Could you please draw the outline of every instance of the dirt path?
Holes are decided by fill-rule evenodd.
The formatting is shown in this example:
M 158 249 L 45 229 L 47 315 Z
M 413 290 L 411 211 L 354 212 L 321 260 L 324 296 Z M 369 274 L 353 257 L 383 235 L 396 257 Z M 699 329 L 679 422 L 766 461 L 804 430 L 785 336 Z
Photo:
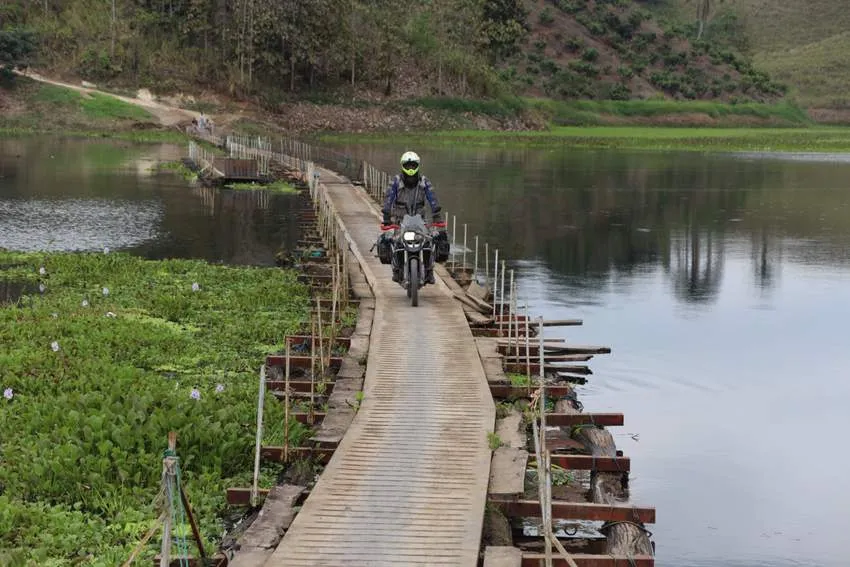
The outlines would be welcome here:
M 85 94 L 97 93 L 113 97 L 126 103 L 135 105 L 143 108 L 152 114 L 163 126 L 171 126 L 186 122 L 201 115 L 199 112 L 167 105 L 148 98 L 133 98 L 119 95 L 97 89 L 72 84 L 47 78 L 35 72 L 29 70 L 25 72 L 14 71 L 19 75 L 41 82 L 75 90 Z M 217 121 L 218 117 L 212 117 Z

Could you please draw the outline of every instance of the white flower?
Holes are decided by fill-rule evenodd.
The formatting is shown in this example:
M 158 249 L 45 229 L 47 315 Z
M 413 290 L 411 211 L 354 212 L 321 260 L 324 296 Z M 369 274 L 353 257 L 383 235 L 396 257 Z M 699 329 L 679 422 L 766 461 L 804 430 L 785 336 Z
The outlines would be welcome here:
M 51 317 L 55 319 L 56 318 L 58 318 L 58 313 L 54 312 L 52 314 L 51 312 Z
M 39 268 L 39 274 L 42 275 L 46 275 L 46 270 L 43 266 Z
M 108 246 L 105 246 L 103 249 L 103 253 L 105 254 L 109 254 L 110 250 Z
M 4 398 L 8 400 L 12 399 L 14 395 L 13 390 L 12 388 L 6 388 L 3 393 Z
M 195 292 L 199 291 L 200 289 L 199 283 L 195 282 L 192 285 L 192 291 Z
M 111 312 L 107 312 L 105 316 L 109 318 L 115 318 L 116 316 L 116 314 L 110 311 Z
M 60 349 L 59 343 L 57 341 L 53 341 L 52 343 L 51 341 L 51 348 L 54 352 L 58 352 Z
M 87 307 L 89 306 L 89 302 L 85 299 L 81 302 L 81 306 L 83 307 Z
M 197 388 L 193 388 L 190 393 L 190 397 L 197 400 L 200 399 L 201 395 L 199 390 Z
M 46 290 L 46 286 L 42 283 L 40 283 L 39 286 L 39 290 L 42 294 Z
M 216 393 L 220 393 L 224 391 L 224 385 L 219 383 L 216 387 L 215 389 Z
M 107 287 L 103 287 L 102 290 L 103 297 L 104 296 L 108 296 L 109 294 L 109 290 Z

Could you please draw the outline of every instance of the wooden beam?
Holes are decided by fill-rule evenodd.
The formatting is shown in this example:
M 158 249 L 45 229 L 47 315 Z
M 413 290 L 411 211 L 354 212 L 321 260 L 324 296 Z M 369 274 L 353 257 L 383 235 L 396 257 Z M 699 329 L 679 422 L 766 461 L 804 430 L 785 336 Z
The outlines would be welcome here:
M 336 448 L 318 447 L 290 447 L 288 452 L 289 458 L 300 459 L 308 458 L 317 460 L 321 463 L 328 463 Z M 261 449 L 261 458 L 272 461 L 282 461 L 284 456 L 284 447 L 278 446 L 263 446 Z
M 624 556 L 620 557 L 607 555 L 579 554 L 569 554 L 578 567 L 655 567 L 654 557 L 645 555 L 629 557 Z M 545 564 L 545 554 L 541 553 L 523 553 L 521 567 L 539 567 Z M 555 551 L 552 557 L 552 566 L 557 567 L 567 566 L 570 564 Z
M 290 356 L 290 364 L 291 368 L 307 369 L 311 368 L 312 360 L 311 356 Z M 266 357 L 266 365 L 272 367 L 281 367 L 285 366 L 285 356 L 281 355 L 270 355 Z M 328 366 L 333 369 L 338 369 L 342 363 L 342 357 L 336 356 L 332 356 L 329 360 Z M 316 367 L 319 368 L 318 359 L 316 362 Z
M 250 506 L 251 488 L 228 488 L 226 492 L 226 501 L 228 505 L 237 506 Z M 258 500 L 263 500 L 270 490 L 267 489 L 258 489 L 257 493 L 258 495 Z
M 625 472 L 630 471 L 630 457 L 594 457 L 591 455 L 573 455 L 551 454 L 551 464 L 570 470 L 593 470 L 605 472 Z M 530 461 L 535 462 L 533 458 Z
M 624 417 L 622 413 L 579 413 L 575 414 L 557 413 L 546 413 L 546 420 L 547 425 L 563 427 L 581 425 L 618 426 L 624 425 Z
M 326 414 L 323 412 L 314 411 L 312 414 L 313 419 L 311 423 L 310 416 L 310 412 L 304 411 L 298 411 L 296 412 L 290 412 L 290 416 L 294 417 L 300 423 L 311 425 L 316 424 L 323 420 Z
M 496 398 L 516 399 L 517 398 L 530 398 L 532 394 L 537 391 L 537 387 L 533 386 L 515 386 L 508 384 L 490 384 L 491 395 Z M 572 393 L 573 389 L 571 385 L 547 385 L 546 390 L 547 396 L 554 397 L 560 397 Z
M 552 519 L 599 521 L 615 522 L 620 521 L 629 521 L 650 524 L 655 523 L 655 507 L 634 507 L 626 505 L 612 505 L 581 502 L 582 503 L 552 500 Z M 541 513 L 539 500 L 507 500 L 492 498 L 490 502 L 501 509 L 506 516 L 539 518 Z
M 551 372 L 555 373 L 562 372 L 567 372 L 584 375 L 592 375 L 593 373 L 587 365 L 565 365 L 545 364 L 543 369 L 547 372 Z M 524 363 L 508 363 L 504 365 L 505 371 L 510 373 L 525 374 L 527 371 L 527 365 Z M 533 376 L 539 374 L 539 364 L 533 361 L 530 365 L 530 370 Z
M 291 392 L 296 392 L 309 393 L 312 386 L 315 390 L 319 383 L 308 380 L 290 380 L 289 384 Z M 266 380 L 266 389 L 269 391 L 284 391 L 286 384 L 285 380 Z M 334 381 L 324 381 L 325 389 L 322 395 L 329 395 L 333 390 L 335 383 Z

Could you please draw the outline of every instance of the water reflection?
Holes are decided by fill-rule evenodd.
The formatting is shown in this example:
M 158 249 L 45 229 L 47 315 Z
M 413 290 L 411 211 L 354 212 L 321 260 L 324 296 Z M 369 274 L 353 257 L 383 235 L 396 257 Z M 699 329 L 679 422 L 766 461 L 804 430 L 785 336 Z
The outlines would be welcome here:
M 185 148 L 173 145 L 138 145 L 114 140 L 100 141 L 39 137 L 0 140 L 0 247 L 22 250 L 101 250 L 105 245 L 115 250 L 123 249 L 150 258 L 183 257 L 230 263 L 272 265 L 278 248 L 294 246 L 299 236 L 296 217 L 297 197 L 260 191 L 217 190 L 187 183 L 172 173 L 158 173 L 154 168 L 158 163 L 179 159 L 185 155 Z
M 574 289 L 598 289 L 604 281 L 661 266 L 670 276 L 675 297 L 684 302 L 709 304 L 717 298 L 727 255 L 744 254 L 754 262 L 753 286 L 768 289 L 776 284 L 781 261 L 815 264 L 825 261 L 846 265 L 850 263 L 850 194 L 845 189 L 850 167 L 846 160 L 830 159 L 818 164 L 801 160 L 755 159 L 751 156 L 680 153 L 465 148 L 422 149 L 423 170 L 434 182 L 445 209 L 469 225 L 470 234 L 499 247 L 510 258 L 538 259 L 565 278 Z M 396 167 L 398 148 L 341 145 L 342 150 L 353 152 L 392 172 Z M 750 241 L 750 251 L 728 247 L 731 241 Z M 785 239 L 795 242 L 786 249 Z

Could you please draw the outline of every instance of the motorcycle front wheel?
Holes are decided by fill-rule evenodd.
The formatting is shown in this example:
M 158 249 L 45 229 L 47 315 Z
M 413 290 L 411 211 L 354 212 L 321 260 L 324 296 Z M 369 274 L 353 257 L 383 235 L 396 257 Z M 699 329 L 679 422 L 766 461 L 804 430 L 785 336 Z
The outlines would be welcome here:
M 408 265 L 409 271 L 409 279 L 408 296 L 411 300 L 411 305 L 415 307 L 418 306 L 419 277 L 420 273 L 419 266 L 419 262 L 418 258 L 411 258 Z

